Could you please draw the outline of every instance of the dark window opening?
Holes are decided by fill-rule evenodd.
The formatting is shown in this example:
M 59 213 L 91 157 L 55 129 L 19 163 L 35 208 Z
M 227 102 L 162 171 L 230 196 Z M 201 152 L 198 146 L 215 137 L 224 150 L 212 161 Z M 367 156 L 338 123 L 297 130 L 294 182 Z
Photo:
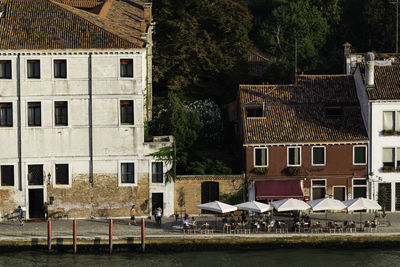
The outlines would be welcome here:
M 356 185 L 366 185 L 367 183 L 368 182 L 364 179 L 360 179 L 362 180 L 353 180 L 353 184 Z
M 162 183 L 163 181 L 163 163 L 161 162 L 153 162 L 152 165 L 152 182 L 155 183 Z
M 326 181 L 324 180 L 312 180 L 312 185 L 315 186 L 324 186 L 326 185 Z
M 56 101 L 55 104 L 55 125 L 58 126 L 67 126 L 68 124 L 68 105 L 67 101 Z
M 357 164 L 366 164 L 366 147 L 354 147 L 354 163 Z
M 120 108 L 121 124 L 133 124 L 133 101 L 131 100 L 121 100 L 120 103 Z
M 312 164 L 315 165 L 324 165 L 325 163 L 325 148 L 323 147 L 313 147 L 312 150 Z
M 267 166 L 268 164 L 268 153 L 267 148 L 256 148 L 255 151 L 255 166 Z
M 67 78 L 67 65 L 66 60 L 54 60 L 54 77 L 57 78 Z
M 133 59 L 121 59 L 120 62 L 120 77 L 133 77 Z
M 38 60 L 28 60 L 27 63 L 27 70 L 28 78 L 40 79 L 40 61 Z
M 12 115 L 12 103 L 0 103 L 0 126 L 7 127 L 11 127 L 13 126 Z
M 12 165 L 4 165 L 2 166 L 1 167 L 1 185 L 4 186 L 14 186 L 14 166 Z
M 201 203 L 206 203 L 214 201 L 219 200 L 219 183 L 217 182 L 203 182 L 201 186 Z M 202 213 L 211 213 L 213 212 L 202 210 Z
M 253 108 L 249 108 L 245 109 L 247 110 L 247 117 L 264 117 L 264 115 L 263 108 L 261 107 L 255 107 Z
M 10 79 L 12 78 L 11 71 L 11 60 L 0 60 L 0 79 Z
M 325 109 L 326 115 L 328 118 L 332 118 L 339 117 L 343 115 L 343 111 L 342 107 L 326 107 Z
M 346 200 L 345 199 L 345 187 L 334 187 L 334 199 L 342 201 Z
M 121 166 L 121 183 L 133 183 L 135 182 L 134 177 L 134 163 L 122 163 Z
M 68 164 L 56 164 L 55 169 L 56 167 L 56 184 L 59 185 L 68 185 L 69 183 L 69 168 Z
M 43 169 L 43 165 L 29 165 L 28 168 L 28 185 L 43 185 L 43 175 L 44 177 Z
M 41 126 L 41 103 L 39 102 L 32 102 L 28 103 L 28 126 Z

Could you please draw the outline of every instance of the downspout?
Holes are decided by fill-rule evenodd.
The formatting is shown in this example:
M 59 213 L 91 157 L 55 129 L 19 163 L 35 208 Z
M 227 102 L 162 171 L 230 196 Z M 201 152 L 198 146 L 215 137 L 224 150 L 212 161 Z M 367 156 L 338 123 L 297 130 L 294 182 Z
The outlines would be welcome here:
M 21 92 L 20 71 L 20 55 L 18 52 L 17 57 L 16 67 L 17 73 L 17 116 L 18 146 L 18 190 L 22 192 L 22 140 L 21 135 L 22 137 L 21 127 L 22 123 L 21 122 Z
M 89 181 L 90 191 L 91 205 L 93 206 L 94 194 L 93 189 L 93 169 L 94 171 L 93 164 L 94 166 L 93 159 L 93 120 L 92 116 L 93 109 L 93 105 L 92 100 L 93 102 L 92 89 L 92 54 L 93 53 L 89 52 L 88 63 L 88 84 L 89 104 L 88 109 L 89 136 Z M 92 206 L 91 211 L 91 217 L 95 216 L 94 215 L 93 211 L 93 207 Z

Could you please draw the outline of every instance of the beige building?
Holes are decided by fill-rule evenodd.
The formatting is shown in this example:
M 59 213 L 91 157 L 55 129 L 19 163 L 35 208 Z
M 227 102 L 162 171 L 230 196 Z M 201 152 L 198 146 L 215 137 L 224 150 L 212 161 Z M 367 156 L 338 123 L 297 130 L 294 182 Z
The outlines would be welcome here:
M 42 208 L 43 202 L 49 202 L 49 216 L 76 218 L 99 217 L 128 217 L 131 205 L 136 204 L 137 215 L 149 215 L 154 207 L 163 207 L 165 216 L 174 213 L 174 185 L 165 181 L 165 172 L 171 167 L 162 162 L 157 162 L 150 154 L 166 146 L 172 146 L 172 136 L 154 137 L 145 141 L 145 124 L 151 117 L 151 73 L 152 27 L 151 4 L 138 0 L 117 1 L 111 0 L 102 1 L 98 0 L 77 1 L 65 0 L 1 0 L 0 13 L 0 138 L 2 145 L 0 152 L 0 219 L 9 216 L 18 205 L 26 209 L 26 218 L 43 218 Z

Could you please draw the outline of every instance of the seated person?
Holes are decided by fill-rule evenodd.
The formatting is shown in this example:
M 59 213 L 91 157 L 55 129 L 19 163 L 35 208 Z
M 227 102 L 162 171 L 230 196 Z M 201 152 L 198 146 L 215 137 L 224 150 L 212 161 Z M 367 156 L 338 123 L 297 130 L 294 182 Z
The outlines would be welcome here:
M 188 227 L 189 225 L 189 221 L 187 217 L 186 216 L 182 222 L 184 227 Z
M 222 220 L 223 225 L 224 224 L 228 223 L 228 220 L 226 216 L 225 215 L 223 219 Z
M 194 217 L 192 217 L 191 221 L 188 223 L 194 228 L 197 224 L 197 223 Z

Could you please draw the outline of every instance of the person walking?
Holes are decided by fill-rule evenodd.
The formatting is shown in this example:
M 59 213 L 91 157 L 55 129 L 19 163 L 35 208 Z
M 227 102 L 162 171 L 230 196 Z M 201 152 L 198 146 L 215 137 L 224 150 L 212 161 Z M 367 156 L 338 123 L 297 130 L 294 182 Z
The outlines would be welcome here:
M 48 204 L 49 203 L 45 202 L 42 207 L 43 215 L 45 220 L 48 220 Z
M 130 213 L 131 219 L 129 223 L 130 226 L 133 222 L 136 226 L 135 213 L 135 205 L 133 204 L 130 210 Z
M 162 210 L 160 207 L 158 207 L 155 212 L 155 216 L 156 222 L 159 226 L 161 226 Z
M 22 206 L 18 206 L 17 210 L 18 214 L 18 219 L 21 227 L 22 226 L 24 225 L 23 217 L 24 219 L 23 212 L 23 211 L 21 207 Z

